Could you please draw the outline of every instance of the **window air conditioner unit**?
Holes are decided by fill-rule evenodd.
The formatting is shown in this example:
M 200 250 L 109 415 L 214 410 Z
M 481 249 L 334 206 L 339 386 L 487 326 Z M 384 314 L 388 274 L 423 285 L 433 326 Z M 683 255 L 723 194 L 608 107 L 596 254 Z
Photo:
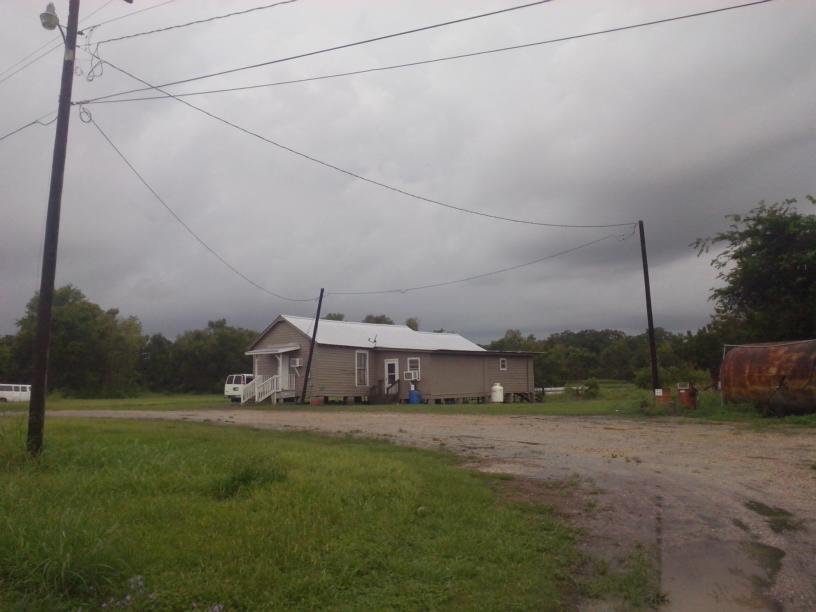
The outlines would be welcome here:
M 419 374 L 415 371 L 411 370 L 404 372 L 404 380 L 413 381 L 418 380 L 417 374 Z
M 303 363 L 302 362 L 302 358 L 294 358 L 290 359 L 290 367 L 295 368 L 302 367 Z

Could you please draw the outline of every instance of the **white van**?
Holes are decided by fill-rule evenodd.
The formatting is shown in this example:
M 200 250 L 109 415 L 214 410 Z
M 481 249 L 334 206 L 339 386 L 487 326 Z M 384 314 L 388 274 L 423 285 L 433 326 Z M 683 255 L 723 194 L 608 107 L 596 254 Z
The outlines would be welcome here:
M 241 402 L 242 391 L 245 385 L 251 382 L 254 378 L 254 374 L 234 374 L 228 376 L 224 388 L 224 397 L 234 402 Z
M 0 384 L 0 403 L 11 402 L 29 402 L 30 400 L 31 386 L 23 384 Z

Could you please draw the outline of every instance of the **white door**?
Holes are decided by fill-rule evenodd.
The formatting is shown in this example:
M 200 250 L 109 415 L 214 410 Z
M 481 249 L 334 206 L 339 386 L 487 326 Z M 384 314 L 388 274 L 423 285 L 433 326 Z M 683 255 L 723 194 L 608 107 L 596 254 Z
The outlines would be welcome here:
M 398 385 L 390 386 L 394 383 L 399 380 L 399 363 L 398 359 L 388 359 L 384 361 L 385 372 L 384 381 L 384 393 L 389 393 L 394 394 L 398 392 Z
M 283 354 L 279 357 L 281 357 L 279 372 L 281 389 L 286 390 L 290 389 L 290 379 L 289 356 L 288 354 Z

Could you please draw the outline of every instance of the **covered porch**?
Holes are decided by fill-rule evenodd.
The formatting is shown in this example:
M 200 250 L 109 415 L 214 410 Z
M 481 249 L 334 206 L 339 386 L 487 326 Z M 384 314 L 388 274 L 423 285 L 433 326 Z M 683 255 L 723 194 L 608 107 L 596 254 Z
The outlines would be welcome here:
M 284 345 L 256 349 L 244 353 L 253 357 L 253 373 L 255 377 L 252 383 L 245 386 L 241 401 L 242 404 L 249 402 L 259 403 L 271 398 L 271 403 L 277 403 L 286 399 L 291 399 L 297 397 L 298 381 L 302 379 L 302 372 L 303 368 L 302 359 L 293 355 L 301 349 L 299 345 Z

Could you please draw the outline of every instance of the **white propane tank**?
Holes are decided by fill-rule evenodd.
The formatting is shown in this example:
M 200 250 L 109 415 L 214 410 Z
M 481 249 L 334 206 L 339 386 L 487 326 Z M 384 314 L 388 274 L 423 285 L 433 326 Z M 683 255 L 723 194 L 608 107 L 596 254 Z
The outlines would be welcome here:
M 504 403 L 504 391 L 503 386 L 499 383 L 494 383 L 491 388 L 491 403 Z

